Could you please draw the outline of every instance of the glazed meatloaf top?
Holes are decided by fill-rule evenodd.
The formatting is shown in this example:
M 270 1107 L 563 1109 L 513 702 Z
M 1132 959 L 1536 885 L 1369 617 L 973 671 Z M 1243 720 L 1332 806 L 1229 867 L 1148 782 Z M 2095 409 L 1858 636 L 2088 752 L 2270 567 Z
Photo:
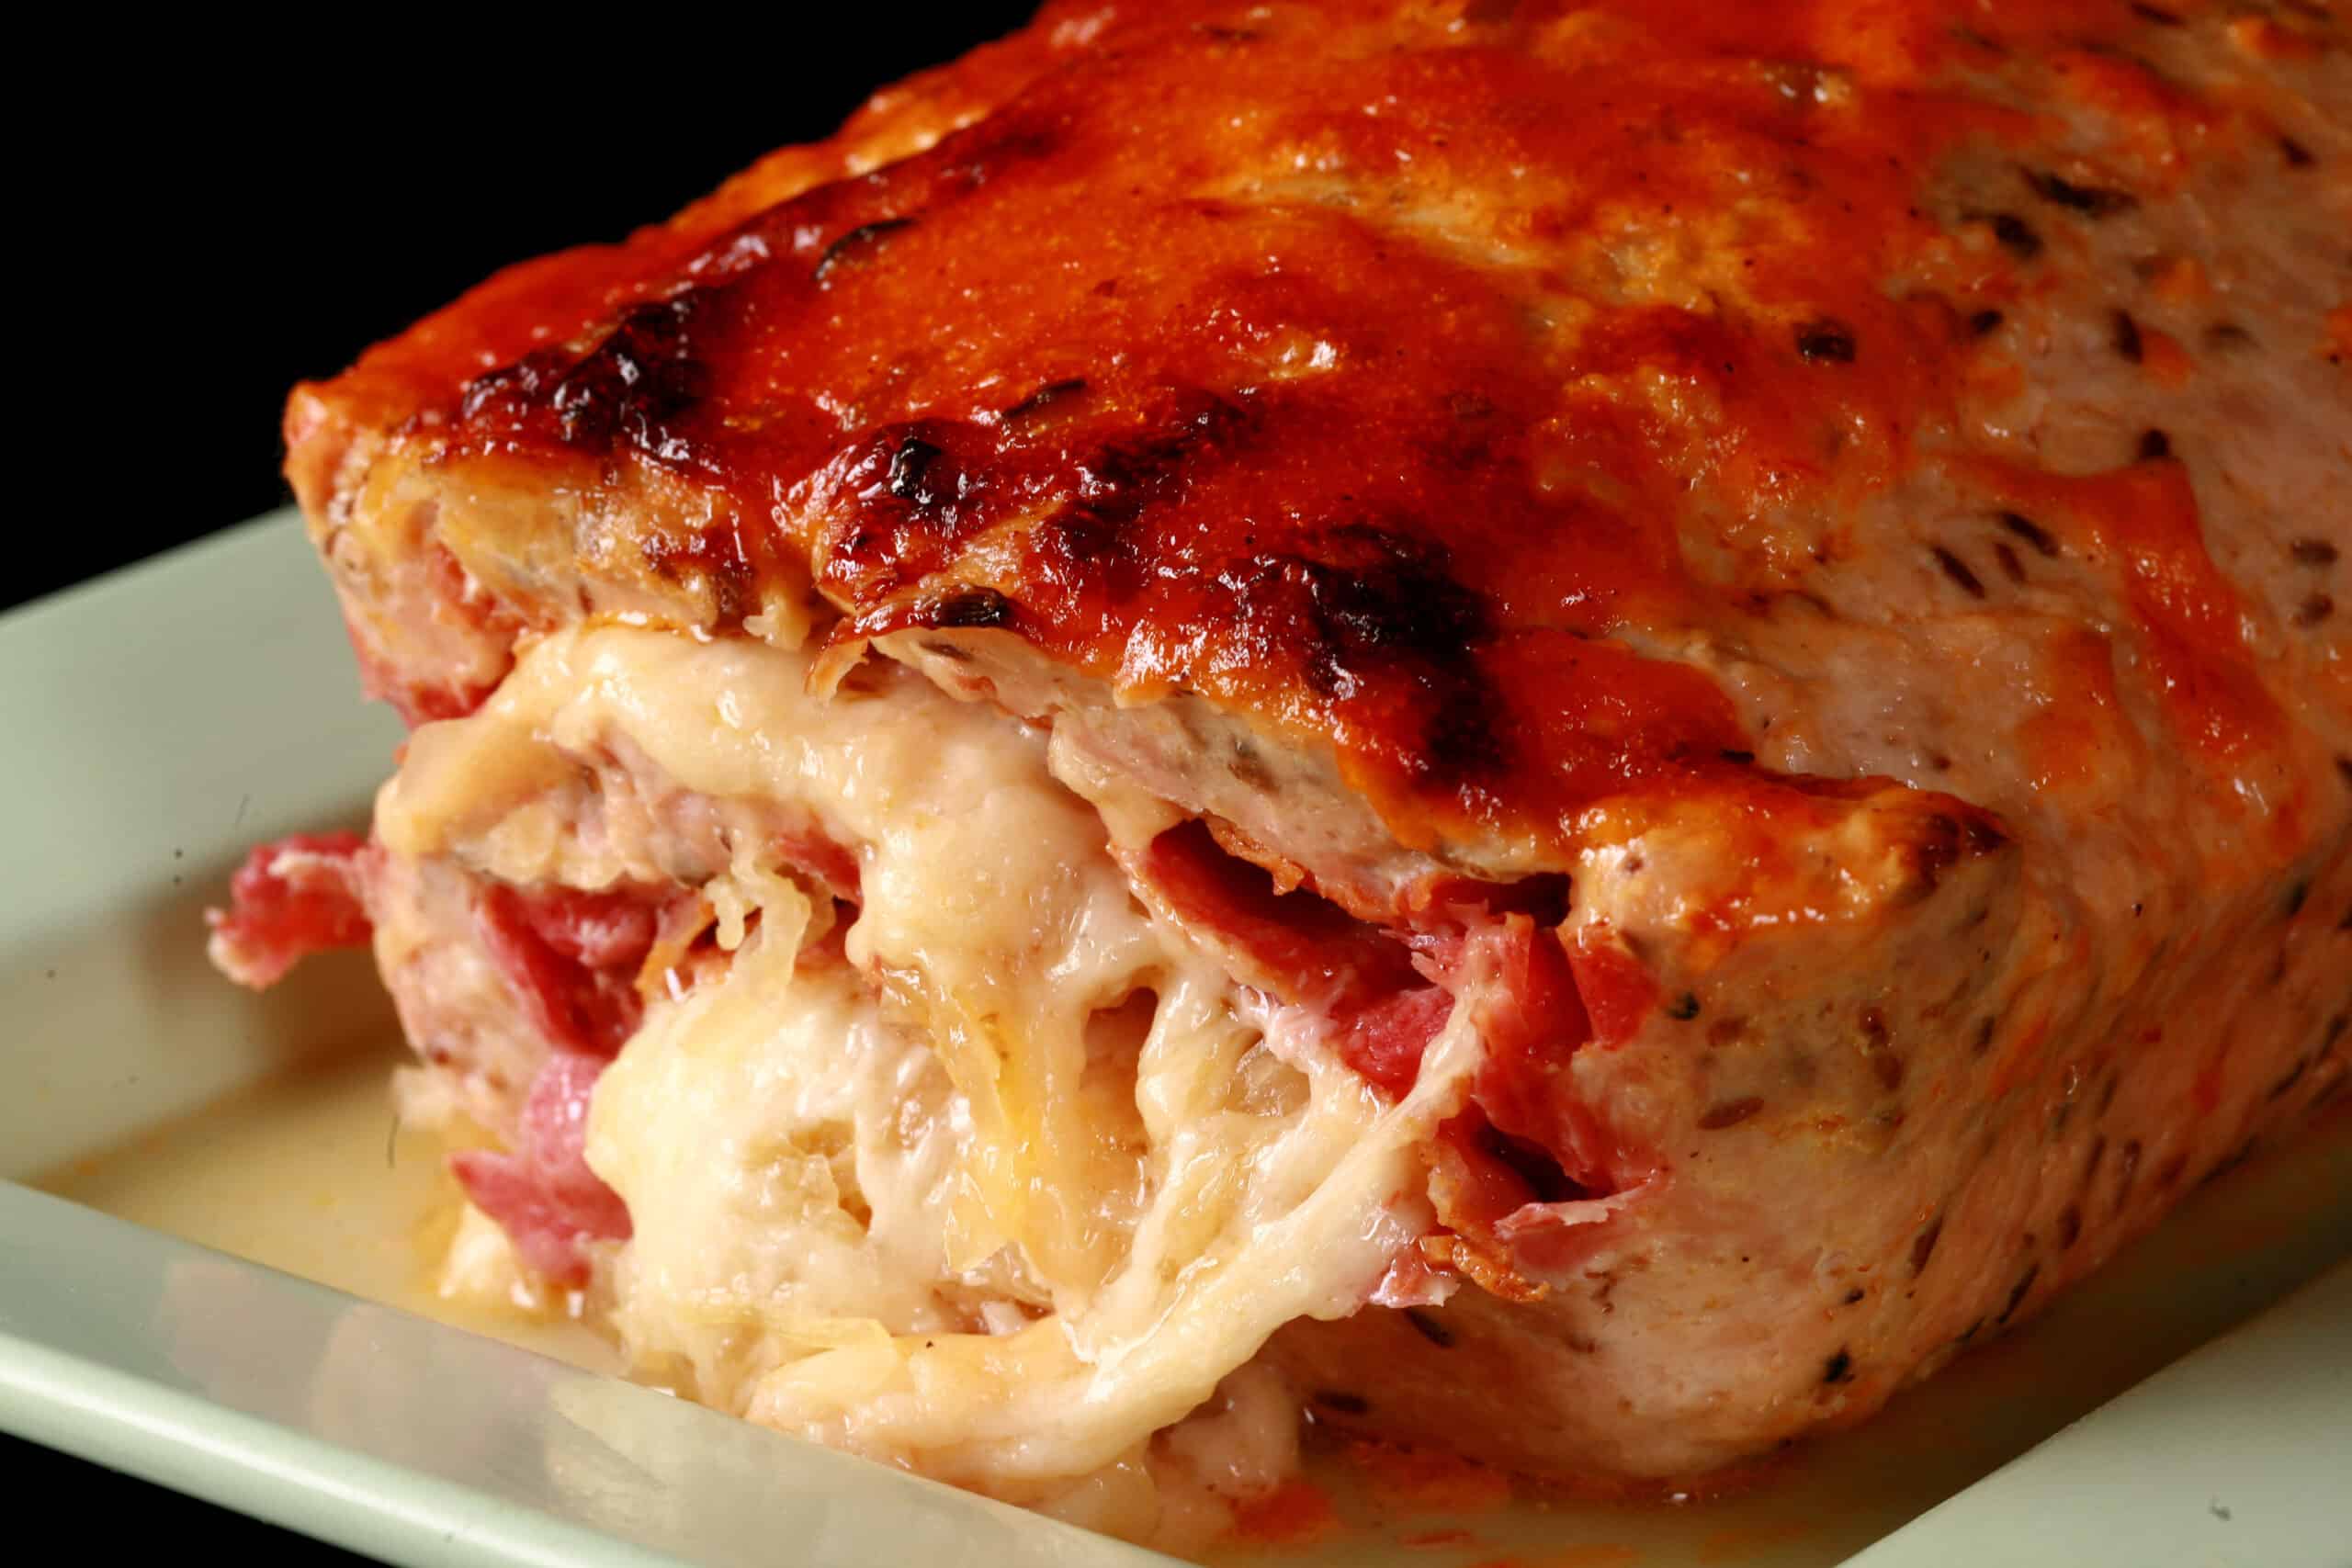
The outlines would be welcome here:
M 515 268 L 291 402 L 289 473 L 327 550 L 375 684 L 416 716 L 469 710 L 528 630 L 598 615 L 729 633 L 828 616 L 837 649 L 880 639 L 951 682 L 1034 711 L 1086 709 L 1100 748 L 1348 903 L 1392 905 L 1441 867 L 1504 878 L 1556 868 L 1666 814 L 1700 814 L 1765 860 L 1773 842 L 1836 833 L 1890 781 L 1954 797 L 1875 832 L 1920 864 L 2014 835 L 2120 909 L 2154 880 L 2257 878 L 2344 834 L 2352 806 L 2352 666 L 2335 599 L 2352 404 L 2352 118 L 2343 30 L 2310 7 L 2024 6 L 1496 5 L 1067 5 L 1013 39 L 877 97 L 832 141 L 775 153 L 667 225 Z

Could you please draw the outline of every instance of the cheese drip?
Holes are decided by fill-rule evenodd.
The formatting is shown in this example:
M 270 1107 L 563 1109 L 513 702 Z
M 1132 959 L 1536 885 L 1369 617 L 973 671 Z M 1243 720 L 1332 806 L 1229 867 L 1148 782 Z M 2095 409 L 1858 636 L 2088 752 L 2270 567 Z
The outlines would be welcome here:
M 1287 1320 L 1353 1312 L 1429 1222 L 1417 1148 L 1461 1103 L 1478 1055 L 1472 979 L 1410 1096 L 1389 1105 L 1324 1049 L 1318 1029 L 1236 987 L 1206 953 L 1142 908 L 1109 854 L 1103 815 L 1063 783 L 1043 735 L 895 671 L 819 699 L 797 651 L 605 626 L 559 633 L 536 646 L 480 714 L 422 729 L 379 807 L 379 834 L 397 854 L 449 854 L 503 880 L 585 886 L 681 875 L 699 854 L 672 824 L 690 817 L 726 853 L 707 886 L 735 957 L 724 975 L 655 1006 L 596 1089 L 586 1150 L 591 1166 L 628 1201 L 636 1234 L 614 1261 L 615 1320 L 639 1367 L 751 1418 L 1024 1502 L 1132 1475 L 1151 1436 L 1201 1404 Z M 811 818 L 857 855 L 862 887 L 842 964 L 808 945 L 828 921 L 773 858 L 777 811 Z M 582 766 L 599 778 L 595 809 L 580 796 Z

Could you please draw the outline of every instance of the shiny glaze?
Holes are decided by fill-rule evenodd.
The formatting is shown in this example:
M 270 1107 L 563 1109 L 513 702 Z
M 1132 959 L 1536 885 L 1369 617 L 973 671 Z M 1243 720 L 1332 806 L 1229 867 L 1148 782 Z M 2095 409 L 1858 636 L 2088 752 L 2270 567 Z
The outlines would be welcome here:
M 2096 558 L 2165 728 L 2163 739 L 2223 776 L 2268 769 L 2267 805 L 2292 809 L 2314 772 L 2250 650 L 2251 607 L 2209 555 L 2181 464 L 2122 451 L 2098 471 L 2058 474 L 1981 433 L 2023 379 L 1987 322 L 2042 293 L 2060 231 L 2177 189 L 2188 161 L 2277 138 L 2260 96 L 2185 92 L 2132 52 L 2161 22 L 2123 3 L 1514 4 L 1054 6 L 1023 36 L 877 104 L 832 143 L 781 153 L 668 226 L 514 269 L 294 404 L 288 438 L 299 448 L 322 420 L 387 431 L 391 447 L 446 478 L 692 495 L 693 529 L 627 539 L 650 578 L 707 583 L 721 630 L 805 572 L 842 613 L 837 641 L 914 626 L 998 627 L 1136 699 L 1185 689 L 1282 730 L 1324 737 L 1402 842 L 1470 831 L 1547 841 L 1611 796 L 1708 794 L 1761 818 L 1809 795 L 1754 768 L 1758 738 L 1689 647 L 1731 645 L 1851 559 L 1887 551 L 1856 519 L 1928 473 Z M 2041 83 L 2099 117 L 2103 144 L 2067 152 L 2003 73 L 2029 55 Z M 1959 152 L 2017 164 L 1999 206 L 1957 211 L 1936 171 Z M 910 98 L 962 130 L 869 171 Z M 2320 48 L 2319 24 L 2283 13 L 2241 47 L 2256 55 Z M 2131 343 L 2151 377 L 2187 376 L 2180 344 L 2152 327 Z M 1980 598 L 1987 571 L 1936 546 L 1945 579 Z

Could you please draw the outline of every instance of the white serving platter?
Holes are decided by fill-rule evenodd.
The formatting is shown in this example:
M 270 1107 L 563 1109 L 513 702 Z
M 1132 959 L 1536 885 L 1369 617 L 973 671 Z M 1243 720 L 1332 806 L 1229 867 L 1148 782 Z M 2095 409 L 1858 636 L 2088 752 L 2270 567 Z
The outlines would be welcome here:
M 253 840 L 361 820 L 399 736 L 389 715 L 361 704 L 332 601 L 291 515 L 282 513 L 0 617 L 0 1003 L 8 1023 L 0 1084 L 1 1427 L 397 1562 L 424 1564 L 870 1564 L 937 1561 L 1084 1568 L 1170 1560 L 726 1419 L 650 1391 L 249 1261 L 255 1258 L 388 1298 L 345 1256 L 379 1209 L 322 1202 L 311 1247 L 286 1248 L 196 1204 L 141 1208 L 99 1156 L 155 1128 L 185 1162 L 254 1120 L 197 1116 L 226 1096 L 389 1049 L 390 1013 L 358 954 L 315 962 L 262 998 L 222 984 L 203 963 L 201 911 Z M 2181 1217 L 2023 1333 L 1971 1358 L 1867 1427 L 1798 1455 L 1783 1481 L 1740 1498 L 1679 1510 L 1557 1506 L 1407 1517 L 1377 1495 L 1340 1498 L 1371 1530 L 1231 1556 L 1252 1562 L 1679 1568 L 1684 1562 L 1912 1568 L 1953 1562 L 2346 1568 L 2352 1544 L 2352 1126 L 2343 1116 L 2196 1197 Z M 322 1155 L 364 1173 L 399 1152 L 371 1127 Z M 172 1237 L 21 1184 L 34 1179 L 177 1229 Z

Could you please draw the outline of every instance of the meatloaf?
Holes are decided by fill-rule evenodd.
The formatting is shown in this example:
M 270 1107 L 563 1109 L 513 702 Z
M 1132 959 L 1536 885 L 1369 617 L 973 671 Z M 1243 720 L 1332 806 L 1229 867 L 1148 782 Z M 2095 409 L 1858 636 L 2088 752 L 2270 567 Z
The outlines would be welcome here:
M 371 832 L 258 850 L 214 936 L 230 973 L 263 983 L 309 948 L 371 937 L 415 1049 L 406 1107 L 469 1129 L 456 1272 L 511 1291 L 574 1292 L 650 1375 L 729 1409 L 962 1483 L 1135 1530 L 1179 1506 L 1175 1476 L 1237 1497 L 1279 1478 L 1302 1400 L 1321 1423 L 1586 1483 L 1688 1478 L 1874 1411 L 1901 1388 L 2040 1310 L 2212 1172 L 2342 1088 L 2352 995 L 2352 31 L 2333 6 L 2256 0 L 1833 0 L 1785 6 L 1710 0 L 1090 0 L 876 97 L 832 140 L 775 152 L 665 224 L 513 268 L 289 402 L 287 466 L 371 691 L 415 727 Z

